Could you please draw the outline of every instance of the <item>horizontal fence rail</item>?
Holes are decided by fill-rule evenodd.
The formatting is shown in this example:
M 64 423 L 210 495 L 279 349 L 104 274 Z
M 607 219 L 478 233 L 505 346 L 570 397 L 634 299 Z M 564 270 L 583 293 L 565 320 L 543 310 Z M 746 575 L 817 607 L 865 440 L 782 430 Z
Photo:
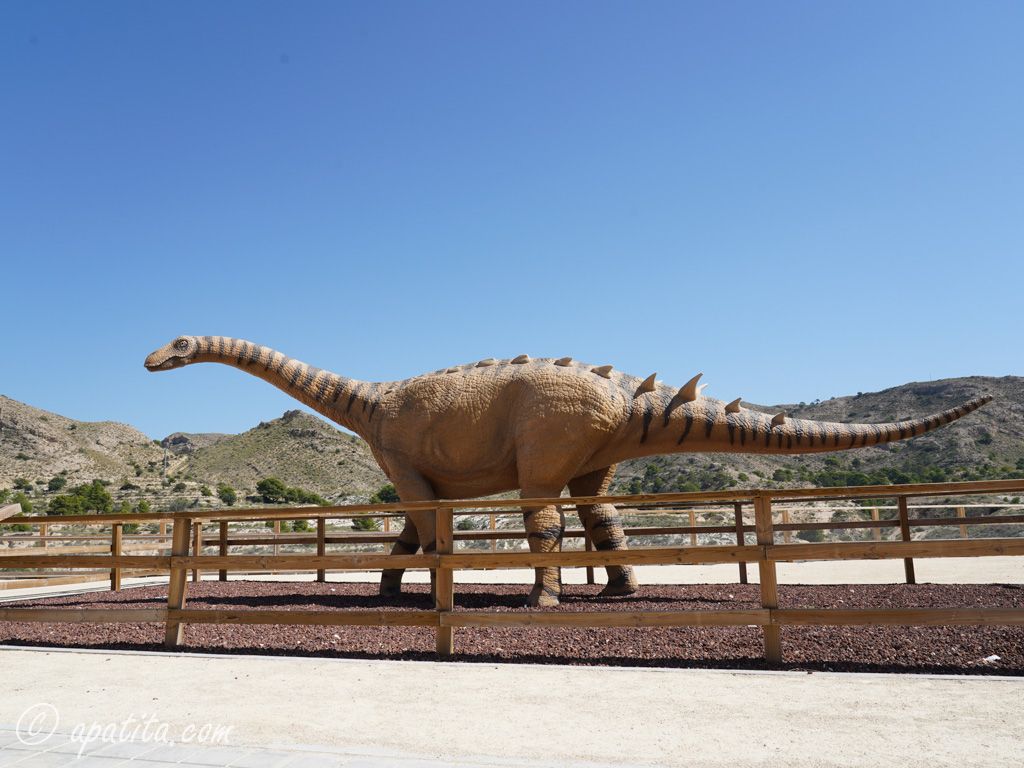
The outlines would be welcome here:
M 17 574 L 16 585 L 36 584 L 50 580 L 32 569 L 62 569 L 57 584 L 96 578 L 82 570 L 109 570 L 111 589 L 120 589 L 122 575 L 168 575 L 167 607 L 139 609 L 0 608 L 0 621 L 39 622 L 163 622 L 167 648 L 181 647 L 187 624 L 301 624 L 434 627 L 439 656 L 453 653 L 456 628 L 507 626 L 610 627 L 756 626 L 763 632 L 766 661 L 782 661 L 781 625 L 863 625 L 1024 624 L 1024 608 L 779 609 L 776 567 L 778 562 L 904 559 L 907 583 L 915 583 L 913 558 L 1024 556 L 1024 538 L 967 538 L 967 526 L 1024 523 L 1024 513 L 980 516 L 966 514 L 974 507 L 1023 509 L 1021 504 L 954 503 L 910 505 L 909 498 L 1024 493 L 1024 480 L 839 488 L 754 490 L 547 499 L 447 500 L 379 505 L 211 510 L 164 514 L 52 517 L 8 516 L 0 526 L 29 525 L 38 529 L 38 536 L 4 536 L 1 541 L 34 544 L 0 551 L 0 571 Z M 678 565 L 736 563 L 743 584 L 751 562 L 760 570 L 760 610 L 529 612 L 454 610 L 454 571 L 499 568 L 583 567 L 592 581 L 592 568 L 613 565 Z M 233 572 L 314 572 L 321 582 L 328 571 L 390 569 L 429 569 L 435 572 L 435 610 L 366 610 L 320 611 L 190 609 L 186 607 L 188 573 L 197 581 L 203 571 L 217 571 L 223 581 Z M 497 541 L 526 538 L 524 529 L 495 529 L 494 518 L 524 505 L 559 504 L 565 511 L 583 504 L 615 504 L 625 515 L 687 515 L 689 525 L 627 526 L 628 536 L 689 535 L 690 545 L 594 551 L 585 530 L 566 530 L 567 538 L 584 539 L 584 549 L 542 553 L 495 549 Z M 395 540 L 389 522 L 409 509 L 435 511 L 437 549 L 431 554 L 393 555 L 370 552 L 328 553 L 328 544 L 386 544 Z M 790 505 L 815 501 L 847 501 L 870 498 L 869 505 L 855 508 L 872 519 L 790 522 Z M 870 529 L 874 541 L 790 543 L 794 531 Z M 327 519 L 383 518 L 384 532 L 327 532 Z M 911 527 L 959 526 L 961 539 L 911 540 Z M 453 519 L 467 515 L 490 515 L 491 530 L 456 530 Z M 56 527 L 110 525 L 110 536 L 51 533 Z M 696 507 L 732 518 L 732 524 L 695 525 Z M 281 520 L 316 520 L 315 532 L 280 533 Z M 228 524 L 264 522 L 274 525 L 274 533 L 231 532 Z M 910 509 L 955 509 L 955 517 L 910 517 Z M 159 533 L 124 534 L 124 524 L 158 523 Z M 231 546 L 271 546 L 275 554 L 230 554 Z M 698 544 L 698 534 L 731 535 L 736 544 Z M 455 544 L 490 540 L 492 550 L 455 549 Z M 316 546 L 316 553 L 278 552 L 281 545 Z M 880 540 L 882 529 L 899 528 L 900 540 Z M 216 525 L 217 532 L 207 538 L 203 526 Z M 881 511 L 894 511 L 895 517 L 881 518 Z M 743 516 L 753 507 L 753 524 Z

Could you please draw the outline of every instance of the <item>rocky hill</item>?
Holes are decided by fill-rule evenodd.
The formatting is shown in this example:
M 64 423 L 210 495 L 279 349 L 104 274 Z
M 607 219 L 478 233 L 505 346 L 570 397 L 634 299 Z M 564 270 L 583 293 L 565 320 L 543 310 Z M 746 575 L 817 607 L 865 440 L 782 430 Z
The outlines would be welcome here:
M 364 442 L 307 413 L 294 410 L 239 435 L 175 433 L 157 442 L 129 426 L 112 422 L 80 422 L 0 396 L 0 489 L 13 489 L 16 485 L 32 487 L 29 495 L 41 509 L 48 498 L 97 479 L 102 481 L 117 502 L 127 501 L 134 506 L 143 499 L 158 509 L 185 502 L 188 506 L 220 506 L 215 490 L 222 482 L 236 489 L 240 498 L 254 493 L 258 481 L 271 476 L 334 501 L 363 500 L 387 482 Z
M 163 454 L 161 446 L 133 427 L 115 422 L 81 422 L 0 396 L 0 488 L 10 488 L 17 477 L 46 481 L 57 475 L 65 477 L 69 483 L 87 482 L 97 478 L 114 481 L 135 476 L 136 468 L 160 470 Z
M 330 499 L 345 497 L 365 497 L 387 483 L 387 479 L 376 463 L 365 443 L 357 437 L 341 431 L 319 418 L 300 411 L 287 411 L 281 418 L 262 423 L 247 432 L 213 441 L 188 455 L 188 473 L 211 483 L 225 482 L 239 489 L 252 489 L 264 477 L 277 477 L 289 485 L 312 491 Z
M 222 483 L 235 487 L 240 497 L 254 493 L 258 481 L 269 476 L 335 501 L 362 500 L 387 481 L 363 441 L 310 414 L 294 410 L 239 435 L 176 433 L 156 442 L 132 427 L 114 422 L 80 422 L 0 396 L 0 490 L 28 484 L 41 509 L 55 492 L 50 484 L 72 486 L 101 479 L 118 501 L 148 500 L 158 510 L 172 505 L 219 506 L 215 488 Z M 906 442 L 839 453 L 790 457 L 735 454 L 683 454 L 634 460 L 620 466 L 614 487 L 618 491 L 660 491 L 723 488 L 733 486 L 786 486 L 1024 476 L 1024 377 L 972 377 L 902 385 L 878 393 L 865 393 L 818 402 L 765 407 L 746 404 L 773 413 L 783 409 L 795 417 L 848 422 L 888 421 L 927 415 L 987 392 L 996 400 L 968 417 L 934 432 Z

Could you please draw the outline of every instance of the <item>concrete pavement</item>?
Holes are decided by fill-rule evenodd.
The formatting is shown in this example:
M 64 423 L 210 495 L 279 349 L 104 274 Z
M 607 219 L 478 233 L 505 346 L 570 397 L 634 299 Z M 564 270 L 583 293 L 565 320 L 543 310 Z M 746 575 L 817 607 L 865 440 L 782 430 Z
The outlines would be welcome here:
M 253 768 L 277 768 L 311 756 L 341 765 L 599 765 L 730 766 L 1018 766 L 1024 762 L 1024 720 L 1019 715 L 1024 679 L 1009 678 L 783 673 L 474 664 L 6 649 L 0 649 L 3 695 L 0 699 L 0 723 L 14 725 L 47 703 L 57 709 L 64 735 L 151 716 L 173 740 L 205 726 L 229 728 L 229 743 L 194 747 L 174 762 Z M 0 750 L 0 766 L 59 768 L 52 756 L 40 762 L 7 762 Z M 272 754 L 258 765 L 240 764 L 239 751 Z M 93 765 L 103 768 L 114 765 L 109 754 L 94 754 Z M 207 748 L 227 749 L 204 758 Z M 160 751 L 169 761 L 176 753 Z

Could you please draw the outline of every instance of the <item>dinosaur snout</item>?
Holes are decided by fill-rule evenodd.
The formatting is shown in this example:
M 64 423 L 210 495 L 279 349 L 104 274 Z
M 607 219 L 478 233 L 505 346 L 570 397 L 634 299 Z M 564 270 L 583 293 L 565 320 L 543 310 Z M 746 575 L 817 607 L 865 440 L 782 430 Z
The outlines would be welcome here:
M 184 364 L 184 360 L 163 348 L 150 354 L 146 359 L 144 363 L 146 369 L 152 372 L 168 370 L 178 367 Z

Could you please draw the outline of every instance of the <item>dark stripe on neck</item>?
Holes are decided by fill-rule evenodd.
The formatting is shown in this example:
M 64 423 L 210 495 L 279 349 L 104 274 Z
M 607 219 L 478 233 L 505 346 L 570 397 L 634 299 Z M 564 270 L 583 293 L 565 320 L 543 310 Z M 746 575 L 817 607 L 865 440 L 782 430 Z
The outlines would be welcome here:
M 334 393 L 331 399 L 332 404 L 337 402 L 340 396 L 344 391 L 344 381 L 341 377 L 337 377 L 335 384 L 336 384 L 335 388 Z
M 349 397 L 346 408 L 346 413 L 349 413 L 354 402 L 362 386 L 362 382 L 354 387 Z

